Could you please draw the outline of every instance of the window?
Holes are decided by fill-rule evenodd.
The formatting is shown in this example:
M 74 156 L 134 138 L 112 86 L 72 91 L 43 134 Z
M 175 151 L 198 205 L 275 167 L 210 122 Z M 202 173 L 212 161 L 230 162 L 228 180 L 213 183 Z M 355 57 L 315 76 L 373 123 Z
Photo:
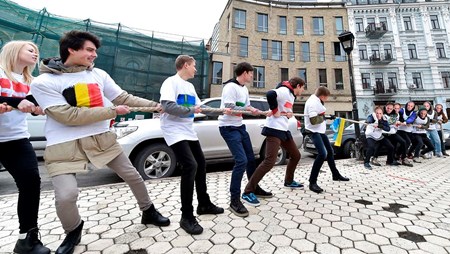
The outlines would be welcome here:
M 306 90 L 307 88 L 307 69 L 298 69 L 298 77 L 299 77 L 305 81 L 304 89 Z
M 437 54 L 438 58 L 446 58 L 445 50 L 444 48 L 444 44 L 442 43 L 436 43 Z
M 261 44 L 261 55 L 262 59 L 268 59 L 268 40 L 262 39 Z
M 287 20 L 286 16 L 280 16 L 279 19 L 279 33 L 282 34 L 287 34 Z
M 413 84 L 414 84 L 416 88 L 423 88 L 422 80 L 421 77 L 421 73 L 417 72 L 413 72 L 412 75 L 413 80 Z
M 377 45 L 373 45 L 371 46 L 372 54 L 372 58 L 374 59 L 378 59 L 378 60 L 380 59 L 380 55 L 379 46 Z
M 383 30 L 388 30 L 387 18 L 385 17 L 380 17 L 379 20 L 380 25 Z
M 375 73 L 375 84 L 378 91 L 384 91 L 384 86 L 383 73 L 377 72 L 379 73 Z
M 234 27 L 236 28 L 245 29 L 246 27 L 246 11 L 244 10 L 238 9 L 234 9 Z
M 289 42 L 289 61 L 295 61 L 295 42 Z
M 430 20 L 432 28 L 433 29 L 440 29 L 438 17 L 437 15 L 430 15 Z
M 287 68 L 282 68 L 281 67 L 280 72 L 281 81 L 288 81 L 289 79 L 289 69 Z
M 302 42 L 302 50 L 301 48 L 302 54 L 302 61 L 305 62 L 309 62 L 310 60 L 310 49 L 309 42 Z
M 398 84 L 397 85 L 397 80 L 396 73 L 394 72 L 389 72 L 388 75 L 388 80 L 389 88 L 392 89 L 396 89 Z
M 318 61 L 320 62 L 324 62 L 325 60 L 325 49 L 324 42 L 319 42 L 318 45 Z
M 370 30 L 372 31 L 376 30 L 375 19 L 376 18 L 370 17 L 372 18 L 367 18 L 367 24 Z
M 370 89 L 371 85 L 370 84 L 370 73 L 364 73 L 360 74 L 362 75 L 362 83 L 363 89 Z
M 335 23 L 336 33 L 337 35 L 341 34 L 344 30 L 343 19 L 342 17 L 335 17 Z
M 323 17 L 313 17 L 313 34 L 316 35 L 323 35 L 324 33 L 324 26 Z
M 265 67 L 262 67 L 254 66 L 254 77 L 253 86 L 259 88 L 264 88 L 265 86 Z
M 356 32 L 364 32 L 364 30 L 363 19 L 361 18 L 355 18 L 356 30 Z
M 257 16 L 257 31 L 262 32 L 268 32 L 268 16 L 269 15 L 265 14 L 258 13 Z
M 360 45 L 359 48 L 359 52 L 360 60 L 367 60 L 368 58 L 367 49 L 366 45 Z
M 272 60 L 276 60 L 281 61 L 282 59 L 282 42 L 280 41 L 272 41 Z
M 299 35 L 303 35 L 304 34 L 303 21 L 303 17 L 296 17 L 296 29 L 295 34 Z
M 334 69 L 335 79 L 336 90 L 343 90 L 344 88 L 343 80 L 343 76 L 342 69 Z
M 327 87 L 327 76 L 326 69 L 318 69 L 319 75 L 319 84 L 320 86 L 324 86 Z
M 240 39 L 240 45 L 239 52 L 239 56 L 244 57 L 248 57 L 248 37 L 245 37 L 241 36 Z
M 450 72 L 446 71 L 448 72 L 441 72 L 441 75 L 444 89 L 445 88 L 450 88 Z
M 407 30 L 412 30 L 412 28 L 411 17 L 403 17 L 404 25 L 404 29 Z
M 213 62 L 212 79 L 212 84 L 221 84 L 222 82 L 223 64 L 222 62 Z
M 386 60 L 388 60 L 393 59 L 392 52 L 392 48 L 390 44 L 385 44 L 384 47 L 384 56 Z
M 419 58 L 417 56 L 416 48 L 415 44 L 408 44 L 408 50 L 410 59 L 415 59 Z
M 334 51 L 335 61 L 342 62 L 342 61 L 346 61 L 345 52 L 342 47 L 341 43 L 339 42 L 333 42 L 334 47 Z

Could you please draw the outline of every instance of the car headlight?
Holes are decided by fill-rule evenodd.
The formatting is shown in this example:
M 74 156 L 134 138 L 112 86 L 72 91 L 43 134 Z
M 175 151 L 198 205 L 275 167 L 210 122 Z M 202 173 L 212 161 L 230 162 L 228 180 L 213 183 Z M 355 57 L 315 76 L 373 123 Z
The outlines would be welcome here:
M 138 127 L 136 126 L 121 125 L 120 123 L 119 123 L 112 127 L 112 131 L 116 133 L 118 139 L 122 138 L 136 131 L 137 131 Z

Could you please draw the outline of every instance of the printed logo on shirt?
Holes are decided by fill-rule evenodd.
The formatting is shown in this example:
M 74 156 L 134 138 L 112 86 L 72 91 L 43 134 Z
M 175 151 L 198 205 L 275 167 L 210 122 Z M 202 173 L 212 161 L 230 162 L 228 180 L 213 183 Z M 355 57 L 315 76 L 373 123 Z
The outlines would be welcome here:
M 19 82 L 9 80 L 9 79 L 4 78 L 0 78 L 0 86 L 1 96 L 8 97 L 14 97 L 25 98 L 25 97 L 28 93 L 30 89 L 31 88 L 27 85 Z
M 176 101 L 178 105 L 186 107 L 191 107 L 195 105 L 196 100 L 195 96 L 190 95 L 186 94 L 179 94 Z M 192 118 L 194 117 L 194 114 L 190 114 L 192 115 L 186 116 Z
M 286 108 L 292 109 L 293 105 L 291 102 L 287 101 L 284 105 L 285 109 Z
M 62 94 L 71 106 L 80 107 L 102 107 L 104 106 L 102 93 L 97 83 L 78 83 L 73 86 L 65 89 Z

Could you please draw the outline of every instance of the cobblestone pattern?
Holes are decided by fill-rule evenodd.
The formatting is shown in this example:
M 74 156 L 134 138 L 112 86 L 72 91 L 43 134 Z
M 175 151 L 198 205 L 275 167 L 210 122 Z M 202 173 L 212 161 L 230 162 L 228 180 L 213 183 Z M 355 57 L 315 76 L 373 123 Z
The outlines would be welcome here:
M 293 190 L 282 187 L 284 176 L 284 167 L 277 167 L 264 178 L 261 186 L 274 192 L 274 198 L 262 199 L 259 207 L 248 207 L 251 216 L 240 219 L 228 210 L 222 215 L 215 216 L 209 215 L 199 216 L 200 223 L 205 229 L 203 234 L 192 237 L 179 228 L 180 211 L 179 178 L 148 181 L 147 185 L 154 203 L 162 214 L 169 215 L 172 223 L 168 228 L 140 225 L 140 212 L 129 188 L 124 183 L 81 189 L 78 203 L 82 217 L 85 221 L 81 243 L 76 248 L 75 253 L 262 253 L 323 253 L 327 254 L 374 253 L 430 253 L 437 254 L 450 252 L 450 158 L 435 158 L 412 167 L 376 167 L 371 171 L 364 170 L 363 165 L 351 160 L 341 160 L 336 162 L 342 174 L 351 177 L 351 182 L 332 182 L 329 169 L 325 164 L 318 183 L 326 191 L 320 195 L 307 190 Z M 39 219 L 42 242 L 54 251 L 63 240 L 64 234 L 55 212 L 53 192 L 42 192 Z M 17 239 L 18 229 L 16 210 L 17 195 L 0 196 L 0 253 L 10 253 Z M 227 209 L 230 200 L 228 193 L 230 172 L 207 174 L 208 190 L 214 202 Z M 304 182 L 308 179 L 311 164 L 299 164 L 295 179 Z

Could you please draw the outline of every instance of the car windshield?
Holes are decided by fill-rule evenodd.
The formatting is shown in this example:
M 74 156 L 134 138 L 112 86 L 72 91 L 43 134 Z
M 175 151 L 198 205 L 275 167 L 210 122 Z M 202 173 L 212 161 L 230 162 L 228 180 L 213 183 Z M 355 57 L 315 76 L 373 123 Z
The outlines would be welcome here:
M 443 129 L 450 130 L 450 122 L 448 122 L 442 125 L 443 127 Z

